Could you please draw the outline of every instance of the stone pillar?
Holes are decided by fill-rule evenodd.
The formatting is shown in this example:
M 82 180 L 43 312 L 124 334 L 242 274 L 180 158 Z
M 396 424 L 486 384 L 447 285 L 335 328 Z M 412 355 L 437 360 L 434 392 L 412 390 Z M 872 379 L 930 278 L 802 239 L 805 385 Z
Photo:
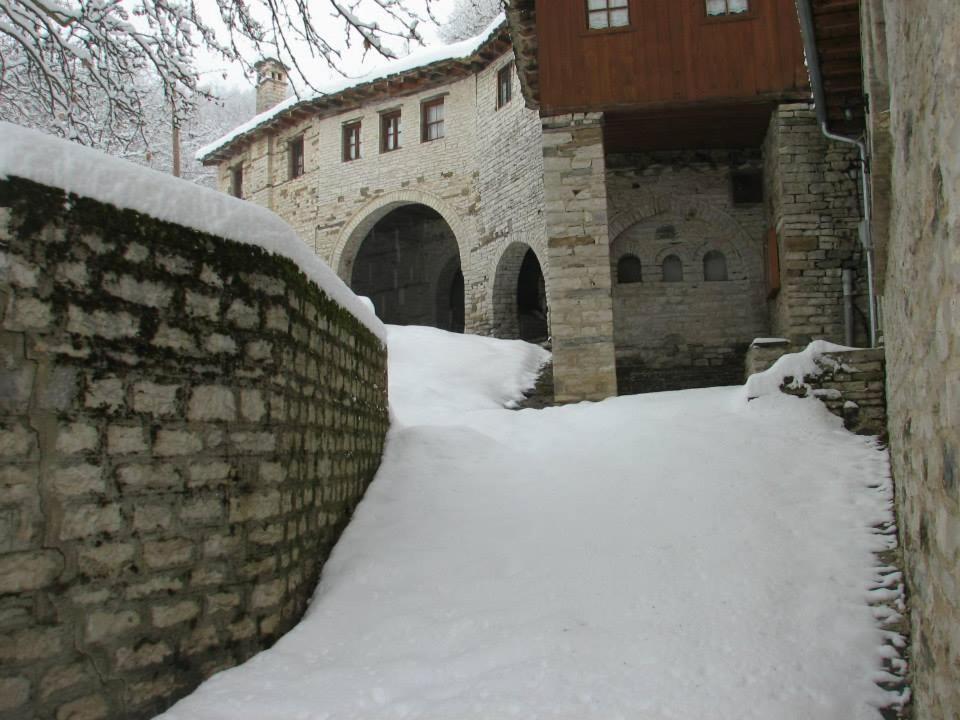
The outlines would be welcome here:
M 772 332 L 801 346 L 813 339 L 824 339 L 839 343 L 844 341 L 842 272 L 845 267 L 857 270 L 858 285 L 865 287 L 866 279 L 857 231 L 860 219 L 859 164 L 856 150 L 849 146 L 827 140 L 820 131 L 813 108 L 806 104 L 780 105 L 773 114 L 764 149 L 766 193 L 769 216 L 777 234 L 779 254 L 781 289 L 770 307 Z M 867 342 L 863 323 L 856 327 L 858 344 Z
M 602 114 L 590 113 L 543 118 L 544 187 L 550 282 L 555 384 L 555 400 L 559 402 L 602 399 L 616 394 L 612 299 Z

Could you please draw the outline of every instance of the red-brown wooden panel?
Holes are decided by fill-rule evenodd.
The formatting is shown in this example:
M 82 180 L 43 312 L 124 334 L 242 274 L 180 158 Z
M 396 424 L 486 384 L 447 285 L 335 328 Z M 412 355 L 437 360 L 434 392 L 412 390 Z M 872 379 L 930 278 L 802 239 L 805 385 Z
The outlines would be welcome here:
M 543 114 L 589 110 L 604 110 L 734 101 L 800 97 L 808 88 L 799 27 L 793 0 L 751 0 L 750 14 L 720 19 L 707 18 L 704 0 L 630 0 L 630 28 L 604 31 L 587 30 L 586 0 L 536 0 L 540 96 Z

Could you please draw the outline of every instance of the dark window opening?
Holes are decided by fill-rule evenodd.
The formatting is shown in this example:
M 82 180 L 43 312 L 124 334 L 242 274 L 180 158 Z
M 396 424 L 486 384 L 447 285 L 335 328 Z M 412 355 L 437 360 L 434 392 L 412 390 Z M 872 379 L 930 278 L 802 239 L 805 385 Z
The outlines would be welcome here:
M 703 259 L 703 272 L 705 281 L 724 281 L 728 280 L 728 273 L 726 260 L 724 254 L 718 251 L 714 250 L 707 252 Z
M 629 26 L 629 17 L 628 0 L 587 0 L 588 26 L 590 30 L 624 27 Z
M 400 124 L 401 114 L 399 110 L 394 112 L 386 113 L 381 116 L 381 152 L 388 152 L 396 150 L 400 148 Z
M 683 267 L 681 259 L 675 255 L 669 255 L 662 261 L 662 278 L 664 282 L 678 282 L 683 281 Z
M 343 126 L 343 162 L 352 161 L 361 158 L 361 122 L 355 122 Z
M 422 142 L 426 142 L 442 138 L 444 137 L 444 98 L 440 98 L 423 103 L 421 108 L 422 116 Z
M 733 201 L 734 205 L 741 205 L 763 203 L 763 176 L 761 172 L 757 171 L 743 171 L 733 173 L 731 177 Z
M 510 102 L 512 98 L 512 75 L 513 63 L 510 63 L 498 71 L 497 80 L 498 91 L 497 104 L 497 109 L 501 108 Z
M 242 164 L 236 166 L 232 169 L 231 180 L 231 193 L 234 197 L 241 198 L 243 197 L 243 173 Z
M 642 263 L 636 256 L 629 254 L 620 258 L 617 265 L 617 284 L 625 284 L 638 283 L 642 282 Z
M 289 164 L 289 178 L 293 179 L 304 175 L 304 137 L 300 136 L 289 142 L 288 146 Z

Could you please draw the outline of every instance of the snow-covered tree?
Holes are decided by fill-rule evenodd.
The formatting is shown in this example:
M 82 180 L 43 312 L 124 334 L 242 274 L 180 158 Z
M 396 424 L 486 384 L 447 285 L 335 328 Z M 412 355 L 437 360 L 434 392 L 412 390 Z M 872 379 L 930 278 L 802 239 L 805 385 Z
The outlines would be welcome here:
M 445 42 L 450 43 L 476 36 L 501 12 L 503 5 L 502 0 L 457 0 L 446 22 L 441 30 L 441 37 Z
M 241 62 L 249 72 L 251 62 L 266 56 L 277 57 L 299 74 L 305 87 L 313 87 L 296 60 L 295 49 L 305 50 L 337 69 L 341 56 L 335 38 L 356 42 L 386 57 L 396 57 L 390 39 L 422 42 L 418 24 L 430 14 L 431 0 L 327 0 L 327 12 L 316 19 L 307 0 L 212 0 L 218 14 L 216 25 L 200 14 L 199 0 L 0 0 L 0 114 L 11 121 L 41 113 L 55 119 L 51 126 L 59 134 L 90 144 L 101 144 L 105 136 L 112 136 L 122 144 L 129 144 L 143 127 L 147 97 L 159 87 L 175 117 L 187 119 L 198 101 L 208 96 L 201 87 L 193 58 L 201 50 L 215 51 L 227 62 Z M 158 86 L 144 87 L 139 81 L 145 75 L 155 78 Z

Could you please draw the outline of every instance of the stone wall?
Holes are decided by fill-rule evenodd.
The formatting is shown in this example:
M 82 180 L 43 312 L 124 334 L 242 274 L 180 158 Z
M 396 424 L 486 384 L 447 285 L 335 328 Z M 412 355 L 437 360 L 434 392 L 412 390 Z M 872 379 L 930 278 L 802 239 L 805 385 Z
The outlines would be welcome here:
M 874 24 L 885 23 L 885 61 L 873 62 L 872 67 L 888 67 L 890 104 L 889 131 L 892 140 L 891 215 L 885 289 L 885 323 L 890 445 L 910 593 L 913 651 L 913 694 L 917 720 L 939 720 L 960 716 L 960 444 L 960 122 L 956 112 L 960 99 L 960 4 L 953 2 L 904 3 L 899 0 L 868 0 Z M 885 132 L 883 115 L 871 118 L 871 133 Z
M 804 397 L 810 394 L 822 401 L 830 412 L 842 418 L 847 429 L 860 434 L 886 437 L 887 419 L 885 393 L 885 356 L 882 348 L 848 350 L 824 353 L 817 361 L 818 372 L 801 378 L 786 377 L 782 390 L 787 393 Z M 782 355 L 797 351 L 785 343 L 762 342 L 751 345 L 746 358 L 746 376 L 766 370 Z
M 0 401 L 0 712 L 4 718 L 148 718 L 218 670 L 232 666 L 271 644 L 300 619 L 327 555 L 379 465 L 387 425 L 385 348 L 372 333 L 323 294 L 291 262 L 260 250 L 179 227 L 13 178 L 0 183 L 0 345 L 3 367 Z
M 607 156 L 607 185 L 611 216 L 611 264 L 618 389 L 620 394 L 740 383 L 742 378 L 744 353 L 751 340 L 768 333 L 764 263 L 766 213 L 762 202 L 735 204 L 732 197 L 732 175 L 736 172 L 760 172 L 762 165 L 759 151 L 709 151 Z M 723 253 L 728 275 L 723 281 L 706 281 L 703 261 L 709 252 Z M 639 281 L 619 282 L 617 264 L 627 255 L 639 260 L 643 275 Z M 682 264 L 682 281 L 664 282 L 662 264 L 668 256 L 678 257 Z
M 866 278 L 857 232 L 861 216 L 857 151 L 854 147 L 826 140 L 818 127 L 814 110 L 806 104 L 782 105 L 774 112 L 764 148 L 766 199 L 771 225 L 777 232 L 781 288 L 770 304 L 772 332 L 802 346 L 812 339 L 825 339 L 839 343 L 845 342 L 842 269 L 851 268 L 857 271 L 858 286 L 854 344 L 869 344 L 865 294 Z
M 459 246 L 466 293 L 466 327 L 469 332 L 486 333 L 493 331 L 494 279 L 499 261 L 512 243 L 521 242 L 533 248 L 545 269 L 547 262 L 543 214 L 542 157 L 538 114 L 524 106 L 514 70 L 514 98 L 501 108 L 496 107 L 497 72 L 514 61 L 510 52 L 476 73 L 417 93 L 352 108 L 334 116 L 308 119 L 260 137 L 237 156 L 219 165 L 219 188 L 228 192 L 232 168 L 243 163 L 245 197 L 273 210 L 294 227 L 307 244 L 349 283 L 356 253 L 372 226 L 390 211 L 407 204 L 422 204 L 438 212 L 453 232 Z M 439 96 L 444 98 L 444 138 L 420 142 L 420 103 Z M 387 110 L 401 112 L 400 150 L 380 152 L 380 115 Z M 342 161 L 342 128 L 345 123 L 361 121 L 361 159 Z M 290 180 L 287 156 L 288 141 L 302 135 L 305 143 L 304 175 Z

